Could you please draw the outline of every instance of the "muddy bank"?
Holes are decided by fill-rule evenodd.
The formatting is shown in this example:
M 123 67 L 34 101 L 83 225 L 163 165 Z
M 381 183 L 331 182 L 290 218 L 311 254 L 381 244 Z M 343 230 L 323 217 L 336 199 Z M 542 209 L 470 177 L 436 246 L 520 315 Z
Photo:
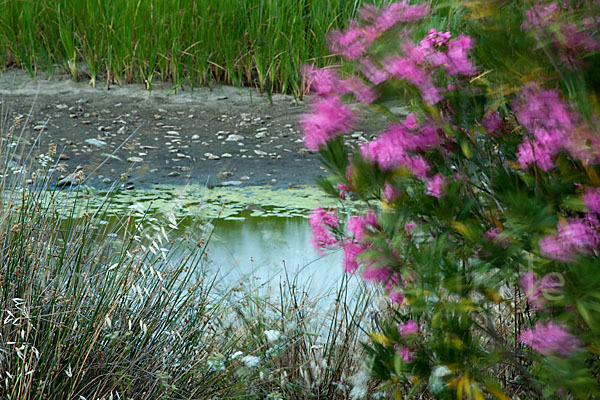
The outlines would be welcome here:
M 299 116 L 306 110 L 306 103 L 295 101 L 292 96 L 274 95 L 272 105 L 266 96 L 247 88 L 219 87 L 173 92 L 167 87 L 148 92 L 140 86 L 130 85 L 107 89 L 93 88 L 85 83 L 74 82 L 65 76 L 35 81 L 21 71 L 9 71 L 0 76 L 0 97 L 2 112 L 7 124 L 18 124 L 28 143 L 34 143 L 44 152 L 52 142 L 56 145 L 60 160 L 57 181 L 80 169 L 87 175 L 86 183 L 97 188 L 106 188 L 117 182 L 125 188 L 146 188 L 161 184 L 187 184 L 217 186 L 271 185 L 280 188 L 313 183 L 314 177 L 323 175 L 317 156 L 304 148 L 298 125 Z

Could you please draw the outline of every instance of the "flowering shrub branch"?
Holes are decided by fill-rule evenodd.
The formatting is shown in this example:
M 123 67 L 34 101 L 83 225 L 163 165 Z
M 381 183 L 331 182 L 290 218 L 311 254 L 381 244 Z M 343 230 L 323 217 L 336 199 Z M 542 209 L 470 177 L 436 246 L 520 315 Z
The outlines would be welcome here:
M 335 211 L 315 210 L 310 217 L 318 249 L 343 248 L 345 271 L 383 288 L 394 308 L 388 324 L 370 335 L 371 375 L 384 381 L 386 388 L 400 396 L 421 391 L 440 397 L 508 398 L 522 389 L 532 396 L 573 396 L 581 399 L 599 395 L 600 297 L 600 184 L 599 79 L 600 68 L 598 26 L 600 3 L 572 1 L 550 2 L 507 1 L 464 2 L 434 7 L 402 1 L 380 8 L 366 6 L 347 29 L 329 36 L 331 50 L 341 56 L 354 72 L 344 77 L 340 71 L 306 68 L 305 75 L 315 93 L 311 110 L 301 121 L 307 148 L 318 152 L 332 176 L 321 185 L 336 198 L 359 200 L 364 210 L 344 221 Z M 360 125 L 360 112 L 348 104 L 354 102 L 384 112 L 390 123 L 374 140 L 355 146 L 345 144 L 342 136 Z M 390 100 L 404 100 L 409 110 L 400 116 L 387 109 Z

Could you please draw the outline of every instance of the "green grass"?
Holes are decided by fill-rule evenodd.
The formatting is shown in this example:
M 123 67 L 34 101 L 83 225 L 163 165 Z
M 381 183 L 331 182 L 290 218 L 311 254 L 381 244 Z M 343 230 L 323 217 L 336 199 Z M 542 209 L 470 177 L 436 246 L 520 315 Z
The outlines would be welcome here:
M 151 89 L 155 81 L 170 81 L 175 89 L 187 85 L 194 87 L 219 83 L 255 86 L 268 93 L 286 92 L 301 96 L 300 67 L 305 64 L 328 65 L 337 61 L 327 55 L 326 36 L 331 29 L 341 27 L 354 16 L 364 0 L 152 0 L 4 0 L 0 2 L 0 48 L 5 50 L 0 54 L 0 66 L 16 66 L 27 70 L 31 75 L 52 74 L 55 67 L 60 66 L 77 80 L 88 79 L 93 86 L 101 79 L 107 84 L 140 83 Z M 389 3 L 391 0 L 368 0 L 376 4 Z

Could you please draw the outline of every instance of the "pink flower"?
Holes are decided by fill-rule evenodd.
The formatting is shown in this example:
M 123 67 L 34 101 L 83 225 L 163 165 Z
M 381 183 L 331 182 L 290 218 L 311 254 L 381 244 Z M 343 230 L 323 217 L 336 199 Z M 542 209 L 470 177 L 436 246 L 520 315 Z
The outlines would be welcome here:
M 335 210 L 325 210 L 321 208 L 316 208 L 310 212 L 309 224 L 310 224 L 313 235 L 312 242 L 315 248 L 320 251 L 325 248 L 332 248 L 338 245 L 338 240 L 332 235 L 331 230 L 339 226 L 339 221 Z
M 386 202 L 391 203 L 400 198 L 402 194 L 402 190 L 396 188 L 387 182 L 386 182 L 384 186 L 384 197 Z
M 401 351 L 400 349 L 401 355 L 401 357 L 403 361 L 409 363 L 413 361 L 414 357 L 414 355 L 411 350 L 407 347 L 403 345 L 401 345 Z
M 447 46 L 448 48 L 446 53 L 448 58 L 448 62 L 447 65 L 443 65 L 450 75 L 464 75 L 469 76 L 476 73 L 477 69 L 468 58 L 468 51 L 472 49 L 473 45 L 473 40 L 471 37 L 461 34 L 458 38 L 449 42 Z
M 423 4 L 417 5 L 409 5 L 407 1 L 398 1 L 400 2 L 393 3 L 383 8 L 382 10 L 376 18 L 374 24 L 377 30 L 381 31 L 385 31 L 391 28 L 398 23 L 402 22 L 403 23 L 410 22 L 428 15 L 428 10 L 427 6 Z
M 394 290 L 392 290 L 388 295 L 388 296 L 392 302 L 397 304 L 400 305 L 402 304 L 404 300 L 404 296 L 403 295 L 400 291 Z
M 486 130 L 489 133 L 500 130 L 502 126 L 502 120 L 498 112 L 494 110 L 494 112 L 486 114 L 482 120 L 481 124 Z
M 442 197 L 443 193 L 443 190 L 445 182 L 444 178 L 440 174 L 436 174 L 431 178 L 427 179 L 426 184 L 426 189 L 425 194 L 438 198 Z
M 319 95 L 328 95 L 337 94 L 339 91 L 340 79 L 336 71 L 331 68 L 316 68 L 313 66 L 305 66 L 303 69 L 303 73 L 304 77 L 307 82 L 308 88 L 314 91 Z
M 540 253 L 545 257 L 564 262 L 572 262 L 576 258 L 577 254 L 586 254 L 597 248 L 600 241 L 600 236 L 598 232 L 599 227 L 596 221 L 590 217 L 585 219 L 570 219 L 564 223 L 558 225 L 557 233 L 546 237 L 539 241 Z
M 369 210 L 370 211 L 366 214 L 358 216 L 353 216 L 348 219 L 347 226 L 348 229 L 358 241 L 363 241 L 367 231 L 376 229 L 378 228 L 377 219 L 373 211 Z
M 554 14 L 557 10 L 558 6 L 557 2 L 553 2 L 548 4 L 536 5 L 530 9 L 525 13 L 526 18 L 526 22 L 522 23 L 522 29 L 526 29 L 539 28 L 544 27 L 548 25 L 552 22 Z
M 364 269 L 362 275 L 363 279 L 369 282 L 379 283 L 384 285 L 390 282 L 392 278 L 393 274 L 391 267 L 382 267 L 378 268 L 371 264 Z
M 346 193 L 351 193 L 351 190 L 348 185 L 343 184 L 338 182 L 337 187 L 340 191 L 339 197 L 343 200 L 346 200 Z
M 500 237 L 497 236 L 502 232 L 501 229 L 497 228 L 490 228 L 492 229 L 488 230 L 484 236 L 485 240 L 486 240 L 500 246 L 504 248 L 508 248 L 509 244 L 506 238 Z
M 405 224 L 404 229 L 405 233 L 410 236 L 416 227 L 416 225 L 414 222 L 410 222 Z
M 330 33 L 328 37 L 329 47 L 332 52 L 340 54 L 349 60 L 353 60 L 357 59 L 363 55 L 370 45 L 373 39 L 366 35 L 362 26 L 359 25 L 356 21 L 352 21 L 349 26 L 345 31 L 339 31 L 335 30 Z
M 519 285 L 525 293 L 530 304 L 534 310 L 541 310 L 548 300 L 543 297 L 547 294 L 557 292 L 562 285 L 560 283 L 557 277 L 553 274 L 546 275 L 542 280 L 537 279 L 536 275 L 532 272 L 525 273 L 519 281 Z
M 530 138 L 524 138 L 524 141 L 518 147 L 517 159 L 519 163 L 523 168 L 527 168 L 531 163 L 537 162 L 538 166 L 544 171 L 548 171 L 555 167 L 552 160 L 554 151 L 550 151 L 538 143 L 534 143 L 532 147 Z
M 348 274 L 352 274 L 358 269 L 359 265 L 358 258 L 360 254 L 365 248 L 358 245 L 350 240 L 345 240 L 342 245 L 344 253 L 344 266 L 345 270 Z
M 404 337 L 406 336 L 410 336 L 415 335 L 419 332 L 419 327 L 417 322 L 413 320 L 408 320 L 407 322 L 403 323 L 400 324 L 399 329 L 400 335 Z
M 370 59 L 366 58 L 362 58 L 360 61 L 360 68 L 361 72 L 365 75 L 367 79 L 371 81 L 373 84 L 378 85 L 383 82 L 387 80 L 390 76 L 388 72 L 380 68 L 373 63 Z
M 567 357 L 580 348 L 581 343 L 576 337 L 569 333 L 566 327 L 562 325 L 556 325 L 552 320 L 545 324 L 538 322 L 534 328 L 522 332 L 519 338 L 520 342 L 530 346 L 535 350 L 546 356 L 557 354 L 561 356 Z
M 592 212 L 600 214 L 600 188 L 587 188 L 585 192 L 582 196 L 584 202 L 587 208 Z
M 435 126 L 430 122 L 426 122 L 422 124 L 418 124 L 414 115 L 409 115 L 403 122 L 391 124 L 387 129 L 374 140 L 361 146 L 361 152 L 364 158 L 374 163 L 377 163 L 382 170 L 393 170 L 401 168 L 406 168 L 412 172 L 416 176 L 422 178 L 426 177 L 427 165 L 425 159 L 417 152 L 428 151 L 438 145 L 439 141 Z
M 312 112 L 304 115 L 301 122 L 301 127 L 304 133 L 304 138 L 307 148 L 312 151 L 317 151 L 326 146 L 329 141 L 353 128 L 356 121 L 356 117 L 352 111 L 342 103 L 338 97 L 334 96 L 330 96 L 311 104 Z

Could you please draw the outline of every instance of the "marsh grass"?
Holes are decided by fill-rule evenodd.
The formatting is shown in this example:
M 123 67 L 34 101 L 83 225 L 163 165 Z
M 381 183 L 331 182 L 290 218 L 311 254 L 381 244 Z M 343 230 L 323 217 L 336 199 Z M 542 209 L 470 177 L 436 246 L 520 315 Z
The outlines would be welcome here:
M 215 290 L 215 276 L 209 276 L 205 264 L 206 247 L 211 235 L 199 241 L 186 235 L 176 237 L 168 222 L 134 209 L 115 223 L 109 223 L 110 196 L 106 195 L 100 205 L 86 206 L 88 195 L 83 185 L 58 191 L 51 184 L 56 167 L 54 147 L 40 152 L 36 137 L 27 137 L 26 120 L 10 121 L 3 116 L 0 133 L 0 394 L 3 399 L 135 399 L 300 398 L 348 398 L 350 387 L 348 378 L 357 371 L 361 354 L 360 343 L 367 318 L 368 292 L 353 297 L 349 292 L 347 279 L 332 289 L 333 297 L 325 303 L 294 277 L 286 275 L 274 292 L 265 293 L 262 288 L 244 281 L 222 292 Z
M 198 1 L 176 0 L 141 1 L 125 0 L 7 0 L 0 2 L 0 48 L 5 49 L 0 56 L 0 66 L 14 65 L 27 70 L 32 76 L 40 74 L 51 75 L 56 66 L 60 66 L 76 80 L 88 79 L 93 86 L 101 79 L 108 85 L 138 82 L 150 89 L 156 81 L 170 81 L 174 87 L 210 85 L 214 82 L 255 86 L 270 94 L 274 92 L 291 92 L 299 96 L 303 93 L 299 75 L 300 67 L 307 63 L 322 66 L 338 62 L 327 54 L 326 35 L 331 29 L 339 27 L 355 16 L 363 0 L 206 0 Z M 369 0 L 376 4 L 390 3 L 390 0 Z

